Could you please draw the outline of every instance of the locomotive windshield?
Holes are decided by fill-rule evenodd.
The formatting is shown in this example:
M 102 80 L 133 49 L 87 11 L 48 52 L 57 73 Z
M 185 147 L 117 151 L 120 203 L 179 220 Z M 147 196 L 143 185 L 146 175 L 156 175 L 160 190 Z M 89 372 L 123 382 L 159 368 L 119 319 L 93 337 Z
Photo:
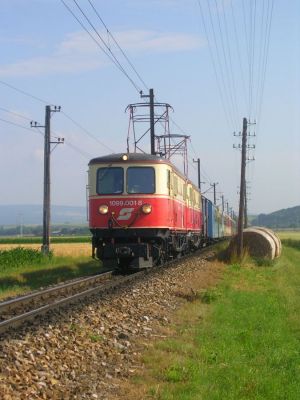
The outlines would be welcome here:
M 127 170 L 127 192 L 130 194 L 136 193 L 145 194 L 151 194 L 155 192 L 155 173 L 154 168 L 150 167 L 129 167 Z
M 97 194 L 119 194 L 123 193 L 124 187 L 124 179 L 123 168 L 119 167 L 107 167 L 103 168 L 99 168 L 97 172 Z

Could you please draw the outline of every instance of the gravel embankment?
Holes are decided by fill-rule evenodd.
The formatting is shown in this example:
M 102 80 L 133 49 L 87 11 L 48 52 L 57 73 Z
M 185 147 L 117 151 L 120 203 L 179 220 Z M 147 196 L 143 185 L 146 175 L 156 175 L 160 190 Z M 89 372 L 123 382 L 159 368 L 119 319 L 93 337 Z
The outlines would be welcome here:
M 111 293 L 91 298 L 79 305 L 73 306 L 71 312 L 61 311 L 51 315 L 35 325 L 20 333 L 15 333 L 0 342 L 0 398 L 4 400 L 47 399 L 59 399 L 63 400 L 74 399 L 120 399 L 120 386 L 131 376 L 137 373 L 142 366 L 140 360 L 140 353 L 151 341 L 159 338 L 161 326 L 168 325 L 173 312 L 184 302 L 184 295 L 215 284 L 220 279 L 222 267 L 196 256 L 172 267 L 147 276 Z

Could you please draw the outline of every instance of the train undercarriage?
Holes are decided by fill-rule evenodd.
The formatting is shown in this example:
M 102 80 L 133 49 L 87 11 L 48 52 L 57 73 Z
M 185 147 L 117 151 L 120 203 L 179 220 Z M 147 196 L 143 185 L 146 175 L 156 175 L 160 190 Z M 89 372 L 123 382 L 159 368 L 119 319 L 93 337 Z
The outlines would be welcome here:
M 114 268 L 120 270 L 137 270 L 162 265 L 168 261 L 189 253 L 202 247 L 205 241 L 199 232 L 185 232 L 171 231 L 167 229 L 115 229 L 112 231 L 101 229 L 92 229 L 92 247 L 93 257 L 101 260 L 104 267 Z

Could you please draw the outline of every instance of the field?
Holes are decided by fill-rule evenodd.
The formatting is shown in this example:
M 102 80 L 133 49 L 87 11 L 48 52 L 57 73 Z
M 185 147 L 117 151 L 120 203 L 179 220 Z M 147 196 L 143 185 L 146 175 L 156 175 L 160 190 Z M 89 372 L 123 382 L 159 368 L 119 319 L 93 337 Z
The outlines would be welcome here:
M 300 230 L 296 231 L 283 230 L 281 231 L 276 231 L 281 240 L 291 239 L 292 240 L 299 240 L 300 242 Z
M 87 256 L 85 257 L 91 256 L 91 243 L 51 243 L 51 250 L 54 256 L 69 256 L 74 258 L 78 257 Z M 31 249 L 40 250 L 41 248 L 41 243 L 35 244 L 28 243 L 22 244 L 0 244 L 0 251 L 13 249 L 17 247 L 21 247 L 27 249 Z
M 259 267 L 249 261 L 246 265 L 241 266 L 237 264 L 229 265 L 221 284 L 205 293 L 200 294 L 178 311 L 173 324 L 166 339 L 155 343 L 143 356 L 144 365 L 143 372 L 132 381 L 130 399 L 144 398 L 162 400 L 189 400 L 198 399 L 221 400 L 225 399 L 236 400 L 296 400 L 300 398 L 300 353 L 299 349 L 300 333 L 300 240 L 296 241 L 295 236 L 285 236 L 285 240 L 292 240 L 293 247 L 284 244 L 282 257 L 277 262 Z
M 0 245 L 3 244 L 13 244 L 17 245 L 30 244 L 40 244 L 40 246 L 42 242 L 42 238 L 33 236 L 34 237 L 27 236 L 23 236 L 25 237 L 0 237 Z M 89 236 L 56 236 L 51 238 L 51 243 L 90 243 L 91 241 L 91 237 Z

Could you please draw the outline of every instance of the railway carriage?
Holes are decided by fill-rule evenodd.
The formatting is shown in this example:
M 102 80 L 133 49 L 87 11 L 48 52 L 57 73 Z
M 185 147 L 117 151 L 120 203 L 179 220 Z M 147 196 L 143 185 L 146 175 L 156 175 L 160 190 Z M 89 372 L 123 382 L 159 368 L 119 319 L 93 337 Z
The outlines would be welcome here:
M 92 159 L 89 164 L 89 222 L 92 235 L 93 255 L 102 260 L 104 265 L 115 266 L 122 269 L 150 267 L 200 247 L 204 239 L 203 233 L 202 204 L 200 192 L 190 181 L 179 172 L 169 160 L 155 155 L 132 153 L 126 154 L 114 154 Z
M 214 205 L 208 198 L 207 200 L 207 218 L 208 224 L 207 222 L 208 229 L 208 233 L 207 231 L 208 237 L 208 241 L 213 241 L 219 239 L 221 236 L 221 227 L 222 221 L 220 213 L 216 205 Z

